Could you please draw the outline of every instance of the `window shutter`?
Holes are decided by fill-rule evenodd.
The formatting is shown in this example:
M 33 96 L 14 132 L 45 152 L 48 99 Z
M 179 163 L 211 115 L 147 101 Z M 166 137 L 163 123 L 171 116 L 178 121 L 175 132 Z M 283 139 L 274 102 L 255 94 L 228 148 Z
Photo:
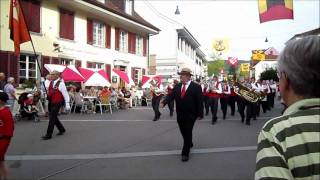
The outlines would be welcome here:
M 133 80 L 134 82 L 135 80 L 135 69 L 137 68 L 132 67 L 131 70 L 131 77 Z
M 93 63 L 91 62 L 87 62 L 87 68 L 92 68 L 93 67 Z
M 110 48 L 111 42 L 111 26 L 107 24 L 106 25 L 106 41 L 105 46 L 106 48 Z
M 42 76 L 43 75 L 44 76 L 50 73 L 48 71 L 44 66 L 46 64 L 50 64 L 50 57 L 46 56 L 42 56 L 42 61 L 41 68 L 43 72 Z
M 52 57 L 51 62 L 51 64 L 60 64 L 59 59 L 55 57 Z
M 143 67 L 142 71 L 142 75 L 145 75 L 145 69 Z
M 0 72 L 2 72 L 6 74 L 8 74 L 8 65 L 9 61 L 8 52 L 2 51 L 0 51 L 0 60 L 1 64 L 0 68 Z
M 92 20 L 88 19 L 87 20 L 87 44 L 91 44 L 92 46 L 93 42 L 93 25 Z
M 15 78 L 15 82 L 19 82 L 18 75 L 18 57 L 13 53 L 9 53 L 9 74 L 7 74 L 7 77 L 11 77 L 10 76 Z
M 130 32 L 128 32 L 128 52 L 131 53 L 132 53 L 132 33 Z
M 40 1 L 34 1 L 30 2 L 31 6 L 30 17 L 30 19 L 32 23 L 31 27 L 29 27 L 30 30 L 34 32 L 40 33 Z
M 106 64 L 105 67 L 106 74 L 108 75 L 108 79 L 110 83 L 111 81 L 111 65 L 110 64 Z
M 143 37 L 143 56 L 146 56 L 147 54 L 147 41 L 146 37 Z
M 120 32 L 119 28 L 116 28 L 115 31 L 115 49 L 118 50 L 119 50 L 119 44 L 120 36 Z
M 134 33 L 132 33 L 132 53 L 135 54 L 136 52 L 136 34 Z
M 77 68 L 81 67 L 82 62 L 80 61 L 82 60 L 75 60 L 75 67 Z

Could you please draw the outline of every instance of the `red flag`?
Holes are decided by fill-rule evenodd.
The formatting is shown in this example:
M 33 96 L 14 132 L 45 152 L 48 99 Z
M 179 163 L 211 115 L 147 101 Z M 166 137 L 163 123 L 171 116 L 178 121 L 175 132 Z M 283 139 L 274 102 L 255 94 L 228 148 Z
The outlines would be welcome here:
M 20 44 L 31 40 L 31 38 L 29 34 L 21 8 L 19 1 L 20 0 L 11 0 L 10 5 L 10 14 L 9 21 L 10 37 L 14 42 L 14 46 L 15 50 L 14 50 L 16 55 L 20 54 Z
M 236 66 L 238 63 L 238 58 L 234 57 L 228 57 L 228 63 L 232 66 Z
M 260 23 L 261 23 L 274 20 L 285 19 L 293 19 L 293 0 L 259 0 L 258 3 L 259 7 L 259 11 Z

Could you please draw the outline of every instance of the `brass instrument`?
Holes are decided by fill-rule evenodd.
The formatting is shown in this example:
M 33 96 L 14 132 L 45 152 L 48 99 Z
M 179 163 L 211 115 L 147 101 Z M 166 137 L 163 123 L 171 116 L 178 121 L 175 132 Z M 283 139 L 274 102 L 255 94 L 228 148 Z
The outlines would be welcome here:
M 250 89 L 244 86 L 238 82 L 234 82 L 233 85 L 234 88 L 234 92 L 238 95 L 242 97 L 248 101 L 254 103 L 261 99 L 265 98 L 264 97 L 262 93 L 257 93 Z
M 165 95 L 165 92 L 162 90 L 161 90 L 156 86 L 157 87 L 151 86 L 150 90 L 151 92 L 152 93 L 156 96 Z

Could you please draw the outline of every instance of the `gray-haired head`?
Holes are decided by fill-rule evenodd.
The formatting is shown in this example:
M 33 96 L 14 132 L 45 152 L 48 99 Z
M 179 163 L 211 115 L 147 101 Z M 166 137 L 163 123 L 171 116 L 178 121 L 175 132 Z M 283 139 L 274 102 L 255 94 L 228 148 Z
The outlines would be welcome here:
M 320 82 L 320 36 L 312 35 L 313 36 L 308 36 L 301 39 L 289 41 L 287 45 L 281 54 L 278 59 L 278 71 L 286 73 L 292 88 L 296 94 L 307 98 L 314 97 L 320 97 L 320 87 L 318 83 Z
M 14 78 L 12 77 L 8 77 L 7 82 L 10 83 L 14 83 Z

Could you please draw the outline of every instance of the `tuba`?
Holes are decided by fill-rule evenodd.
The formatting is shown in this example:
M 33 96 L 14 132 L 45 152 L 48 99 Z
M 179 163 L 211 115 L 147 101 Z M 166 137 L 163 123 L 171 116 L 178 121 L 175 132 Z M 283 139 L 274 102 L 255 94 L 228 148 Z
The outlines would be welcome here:
M 238 82 L 234 82 L 233 84 L 234 90 L 235 93 L 248 101 L 254 103 L 258 101 L 258 100 L 262 98 L 260 94 L 260 93 L 253 92 L 252 90 L 244 86 Z

